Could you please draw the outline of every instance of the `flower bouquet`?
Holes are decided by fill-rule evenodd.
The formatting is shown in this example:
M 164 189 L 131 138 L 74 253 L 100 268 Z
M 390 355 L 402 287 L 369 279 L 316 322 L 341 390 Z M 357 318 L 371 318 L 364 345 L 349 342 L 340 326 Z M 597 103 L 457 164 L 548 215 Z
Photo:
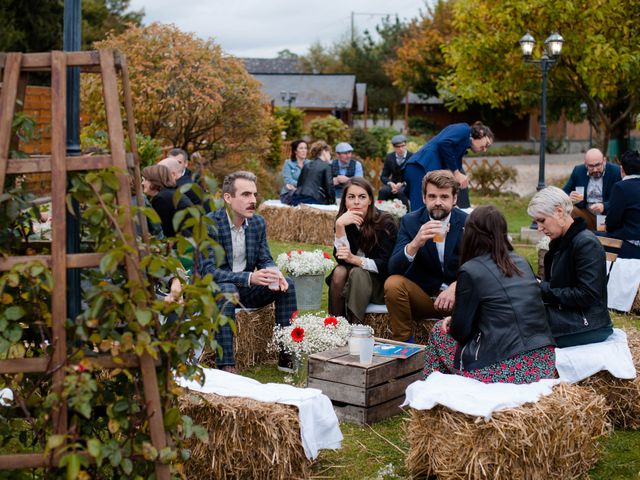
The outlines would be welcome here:
M 391 200 L 377 200 L 375 205 L 379 210 L 384 211 L 389 213 L 395 217 L 400 218 L 404 216 L 407 212 L 407 207 L 398 199 Z
M 282 327 L 278 325 L 274 327 L 274 344 L 283 348 L 289 353 L 299 358 L 303 356 L 343 346 L 347 343 L 351 329 L 349 322 L 343 317 L 323 316 L 315 314 L 306 314 L 298 316 L 295 313 L 290 326 Z
M 294 277 L 306 275 L 323 275 L 334 266 L 334 262 L 329 254 L 319 249 L 312 251 L 294 250 L 279 255 L 276 260 L 277 267 Z

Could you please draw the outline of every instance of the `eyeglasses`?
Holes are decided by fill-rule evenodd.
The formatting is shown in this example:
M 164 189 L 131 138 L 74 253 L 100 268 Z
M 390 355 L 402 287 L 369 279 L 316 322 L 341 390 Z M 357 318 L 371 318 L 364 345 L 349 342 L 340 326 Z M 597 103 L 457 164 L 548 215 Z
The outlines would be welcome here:
M 600 162 L 596 164 L 586 164 L 586 168 L 589 170 L 593 170 L 601 168 L 603 166 L 604 162 Z

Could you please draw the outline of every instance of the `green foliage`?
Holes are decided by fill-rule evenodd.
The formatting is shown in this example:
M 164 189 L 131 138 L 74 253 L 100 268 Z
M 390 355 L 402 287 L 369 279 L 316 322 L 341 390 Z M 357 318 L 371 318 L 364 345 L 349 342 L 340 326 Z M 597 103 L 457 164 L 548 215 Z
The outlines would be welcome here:
M 381 155 L 379 156 L 384 156 L 390 150 L 391 146 L 390 142 L 392 137 L 398 134 L 398 132 L 394 127 L 390 127 L 375 126 L 369 129 L 369 133 L 375 137 L 381 147 Z
M 12 388 L 21 408 L 0 409 L 0 448 L 10 452 L 40 450 L 42 445 L 60 452 L 60 469 L 50 478 L 151 478 L 156 459 L 176 466 L 189 457 L 189 451 L 184 449 L 184 440 L 194 435 L 206 442 L 206 432 L 188 417 L 179 415 L 173 372 L 191 377 L 199 372 L 192 353 L 203 344 L 214 351 L 219 348 L 213 335 L 225 319 L 220 316 L 216 301 L 231 298 L 222 294 L 210 275 L 202 278 L 194 274 L 188 283 L 182 281 L 181 297 L 166 301 L 156 298 L 156 291 L 166 289 L 168 278 L 185 278 L 181 258 L 191 256 L 196 272 L 200 259 L 222 251 L 208 236 L 212 223 L 200 205 L 177 213 L 173 223 L 182 227 L 174 239 L 150 242 L 140 259 L 130 245 L 126 226 L 128 205 L 115 206 L 115 197 L 121 173 L 114 169 L 72 175 L 68 200 L 79 201 L 83 236 L 91 241 L 92 249 L 105 254 L 98 269 L 83 270 L 83 311 L 67 322 L 68 347 L 62 397 L 51 392 L 49 374 L 21 374 L 0 376 L 0 388 Z M 0 358 L 41 357 L 51 353 L 51 304 L 53 285 L 50 269 L 40 262 L 28 262 L 17 265 L 0 276 Z M 158 361 L 158 379 L 166 429 L 171 436 L 168 447 L 158 451 L 152 448 L 140 370 L 125 367 L 105 372 L 94 359 L 97 352 L 110 355 L 117 364 L 121 355 L 149 355 Z M 16 230 L 22 220 L 21 209 L 28 204 L 24 192 L 17 191 L 3 197 L 2 210 L 9 232 Z M 62 400 L 68 404 L 69 428 L 67 435 L 51 435 L 51 411 L 59 406 Z M 127 262 L 132 262 L 141 275 L 127 278 L 124 267 Z M 14 242 L 1 242 L 2 253 L 13 255 Z M 151 209 L 142 212 L 155 221 L 158 217 Z M 215 192 L 216 184 L 205 177 L 210 192 Z M 194 192 L 203 197 L 202 188 L 194 186 Z M 88 451 L 88 457 L 79 452 Z
M 310 136 L 315 140 L 324 140 L 330 145 L 335 146 L 338 142 L 349 141 L 351 137 L 351 133 L 349 128 L 345 123 L 333 116 L 329 116 L 321 118 L 315 119 L 310 122 L 308 127 Z
M 15 113 L 12 125 L 12 129 L 15 136 L 15 140 L 22 143 L 28 143 L 35 138 L 35 127 L 36 123 L 34 119 L 30 116 L 21 111 Z M 10 156 L 13 158 L 20 158 L 27 157 L 25 153 L 15 149 L 10 149 Z
M 409 131 L 412 135 L 427 135 L 431 136 L 435 134 L 438 130 L 437 125 L 423 117 L 409 117 L 408 123 Z
M 160 158 L 162 154 L 162 149 L 159 142 L 150 136 L 139 133 L 137 133 L 136 138 L 140 164 L 141 169 L 147 166 L 155 164 Z
M 269 131 L 269 136 L 270 148 L 265 160 L 266 165 L 273 170 L 277 170 L 282 161 L 281 154 L 282 156 L 282 137 L 281 132 L 286 129 L 284 119 L 273 116 Z
M 302 138 L 304 127 L 304 111 L 294 107 L 277 107 L 274 112 L 275 118 L 281 121 L 283 126 L 282 130 L 286 131 L 287 136 L 286 137 L 288 140 L 293 141 Z
M 499 146 L 492 145 L 488 152 L 475 152 L 469 151 L 466 155 L 466 157 L 473 157 L 502 156 L 515 156 L 534 155 L 538 153 L 537 150 L 519 145 L 504 144 Z
M 380 157 L 384 154 L 386 149 L 384 144 L 381 144 L 376 137 L 371 132 L 367 131 L 360 127 L 352 128 L 351 137 L 351 144 L 356 154 L 362 158 L 369 158 Z

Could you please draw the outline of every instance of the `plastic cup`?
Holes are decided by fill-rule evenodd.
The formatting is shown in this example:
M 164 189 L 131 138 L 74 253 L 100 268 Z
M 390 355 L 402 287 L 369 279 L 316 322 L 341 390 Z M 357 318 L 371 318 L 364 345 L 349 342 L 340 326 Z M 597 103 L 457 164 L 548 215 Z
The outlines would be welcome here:
M 278 290 L 280 289 L 279 280 L 278 280 L 270 284 L 269 285 L 269 289 L 272 290 Z M 269 270 L 279 273 L 279 269 L 276 267 L 267 267 L 267 270 Z
M 361 339 L 359 357 L 360 355 L 360 364 L 371 364 L 373 359 L 373 352 L 374 340 L 372 336 L 367 338 Z
M 445 240 L 446 234 L 448 229 L 448 225 L 444 223 L 442 223 L 442 224 L 439 231 L 434 235 L 433 240 L 434 242 L 439 243 L 443 243 Z
M 580 196 L 579 200 L 581 201 L 584 199 L 585 187 L 581 186 L 576 186 L 575 189 L 576 193 Z
M 605 232 L 606 230 L 606 215 L 597 215 L 596 218 L 596 223 L 597 231 L 600 232 Z

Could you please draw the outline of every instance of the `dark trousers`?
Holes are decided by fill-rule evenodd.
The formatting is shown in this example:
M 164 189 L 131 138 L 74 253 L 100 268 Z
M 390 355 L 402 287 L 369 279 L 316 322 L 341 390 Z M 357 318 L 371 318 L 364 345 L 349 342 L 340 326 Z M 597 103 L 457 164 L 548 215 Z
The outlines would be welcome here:
M 380 189 L 378 195 L 378 200 L 391 200 L 397 198 L 402 201 L 402 203 L 408 207 L 409 205 L 409 201 L 407 196 L 403 190 L 401 190 L 396 193 L 392 193 L 391 188 L 387 185 L 383 185 Z
M 227 283 L 218 284 L 222 292 L 228 294 L 237 294 L 241 306 L 249 308 L 261 308 L 275 301 L 275 315 L 276 323 L 281 326 L 290 326 L 290 320 L 297 307 L 294 282 L 290 277 L 285 277 L 289 286 L 286 292 L 270 290 L 267 286 L 260 286 L 254 285 L 246 287 L 239 287 L 235 284 Z M 236 365 L 233 350 L 233 331 L 227 322 L 218 329 L 215 335 L 215 339 L 222 348 L 222 357 L 217 358 L 215 365 L 219 368 L 226 365 Z M 235 320 L 236 303 L 225 299 L 218 301 L 218 307 L 221 314 L 228 318 Z

